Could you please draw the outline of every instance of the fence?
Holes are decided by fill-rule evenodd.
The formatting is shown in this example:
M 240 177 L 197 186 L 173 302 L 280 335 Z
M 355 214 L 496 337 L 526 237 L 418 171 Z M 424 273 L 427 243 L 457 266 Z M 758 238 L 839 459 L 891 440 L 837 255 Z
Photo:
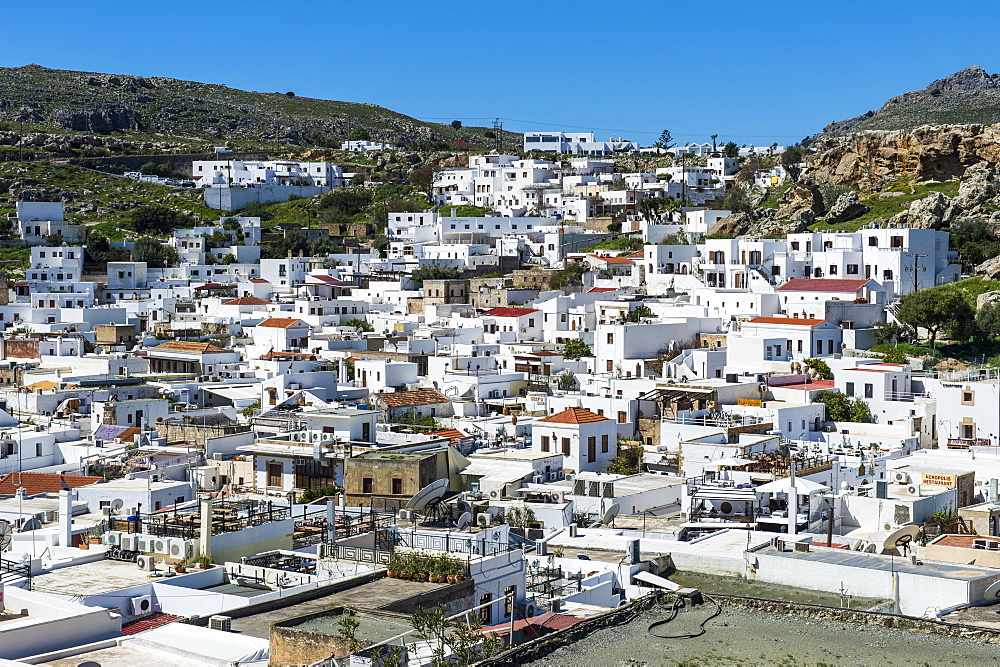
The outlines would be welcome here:
M 32 575 L 30 563 L 23 563 L 0 559 L 0 584 L 14 584 L 22 579 L 26 581 L 26 588 L 30 590 L 31 586 Z

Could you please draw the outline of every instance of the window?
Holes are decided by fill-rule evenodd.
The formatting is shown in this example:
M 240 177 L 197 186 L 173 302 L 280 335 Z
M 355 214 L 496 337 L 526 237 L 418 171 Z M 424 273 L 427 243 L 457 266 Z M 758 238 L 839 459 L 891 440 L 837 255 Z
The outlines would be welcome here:
M 550 440 L 549 436 L 541 436 L 541 452 L 550 452 Z
M 871 383 L 866 383 L 864 391 L 864 397 L 868 399 L 873 398 L 874 394 L 874 385 Z
M 834 341 L 835 340 L 832 339 L 828 340 L 828 354 L 833 354 L 834 352 Z
M 588 438 L 588 462 L 592 463 L 596 462 L 596 437 L 592 436 Z
M 877 247 L 878 245 L 878 241 L 877 237 L 873 236 L 871 236 L 868 240 L 868 245 L 871 247 Z
M 830 265 L 829 268 L 829 272 L 828 270 L 829 275 L 837 275 L 838 271 L 838 267 L 835 265 Z
M 607 344 L 613 344 L 614 340 L 614 334 L 612 333 L 608 333 L 607 336 Z
M 504 593 L 505 598 L 504 611 L 505 616 L 510 616 L 513 611 L 513 605 L 516 599 L 517 585 L 506 586 Z
M 391 478 L 391 493 L 394 495 L 402 495 L 403 491 L 402 478 Z
M 481 607 L 479 612 L 480 620 L 483 625 L 488 625 L 491 621 L 491 612 L 492 608 L 489 604 L 492 598 L 490 593 L 485 593 L 480 598 L 480 605 L 488 605 Z
M 571 452 L 571 443 L 570 438 L 565 437 L 561 439 L 562 452 L 565 456 L 569 456 Z
M 617 416 L 617 422 L 620 423 L 626 423 L 627 421 L 627 415 L 625 411 L 618 411 Z
M 974 396 L 974 392 L 969 389 L 965 389 L 962 393 L 962 405 L 975 405 Z
M 904 244 L 904 236 L 892 236 L 890 240 L 890 246 L 893 248 L 902 248 Z
M 791 248 L 794 252 L 795 251 L 799 250 L 801 244 L 797 241 L 792 241 L 791 244 Z
M 602 436 L 602 447 L 601 449 L 602 453 L 608 453 L 609 449 L 609 436 L 606 434 Z
M 362 493 L 369 494 L 373 493 L 373 478 L 366 477 L 362 479 Z
M 850 397 L 853 397 L 855 392 L 854 383 L 852 382 L 847 382 L 845 386 L 845 394 Z
M 849 275 L 856 275 L 859 273 L 858 269 L 858 265 L 854 264 L 850 264 L 846 266 L 846 273 Z
M 884 270 L 883 274 L 883 278 L 886 280 L 892 280 L 893 278 L 893 271 L 891 270 Z
M 614 365 L 614 361 L 612 359 L 608 359 L 606 365 L 606 367 L 608 372 L 612 372 L 614 370 L 613 365 Z
M 817 339 L 816 344 L 816 352 L 818 355 L 823 353 L 822 341 Z

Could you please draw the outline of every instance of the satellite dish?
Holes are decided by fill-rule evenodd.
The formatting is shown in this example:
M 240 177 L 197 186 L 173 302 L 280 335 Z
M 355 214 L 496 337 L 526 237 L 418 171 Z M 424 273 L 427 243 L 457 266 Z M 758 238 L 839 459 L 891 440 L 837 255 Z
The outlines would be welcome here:
M 42 525 L 40 521 L 36 518 L 32 517 L 23 524 L 19 532 L 23 533 L 41 529 Z
M 886 537 L 883 543 L 883 549 L 892 551 L 900 547 L 904 553 L 908 551 L 910 543 L 914 540 L 919 533 L 919 527 L 915 526 L 905 526 L 892 533 Z
M 124 503 L 122 499 L 116 498 L 111 501 L 110 506 L 112 510 L 116 511 L 122 508 Z
M 989 585 L 984 594 L 984 600 L 995 600 L 1000 599 L 1000 580 L 998 580 Z
M 610 525 L 619 513 L 621 508 L 619 504 L 615 503 L 610 506 L 604 513 L 601 519 L 601 523 L 605 525 Z
M 431 504 L 437 503 L 444 495 L 450 482 L 448 479 L 440 479 L 419 490 L 408 502 L 404 509 L 416 511 L 421 511 Z
M 464 512 L 459 518 L 457 522 L 457 529 L 460 531 L 466 527 L 471 523 L 472 519 L 472 514 L 469 512 Z
M 0 520 L 0 552 L 6 551 L 10 546 L 12 539 L 12 532 L 11 525 L 6 520 Z

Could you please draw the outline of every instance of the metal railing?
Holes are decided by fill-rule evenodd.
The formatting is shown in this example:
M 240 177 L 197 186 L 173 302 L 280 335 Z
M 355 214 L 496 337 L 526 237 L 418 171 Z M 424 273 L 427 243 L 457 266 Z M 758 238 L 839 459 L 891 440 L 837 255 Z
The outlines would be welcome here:
M 14 584 L 23 579 L 27 582 L 26 588 L 30 591 L 32 576 L 31 567 L 30 563 L 22 563 L 8 560 L 0 559 L 0 584 Z

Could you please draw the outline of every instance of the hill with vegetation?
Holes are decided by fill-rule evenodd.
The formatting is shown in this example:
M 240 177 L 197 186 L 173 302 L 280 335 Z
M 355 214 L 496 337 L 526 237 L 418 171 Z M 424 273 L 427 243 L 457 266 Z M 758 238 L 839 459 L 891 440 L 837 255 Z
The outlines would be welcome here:
M 822 130 L 822 135 L 839 134 L 864 130 L 904 130 L 926 125 L 961 124 L 990 124 L 1000 122 L 1000 74 L 989 74 L 982 67 L 973 66 L 933 82 L 921 90 L 908 92 L 891 98 L 879 110 L 871 110 L 856 117 L 831 123 Z
M 184 142 L 230 142 L 238 148 L 278 145 L 337 147 L 350 136 L 365 136 L 413 149 L 445 149 L 451 147 L 492 148 L 494 132 L 488 128 L 424 122 L 373 104 L 325 100 L 297 96 L 293 91 L 263 92 L 245 91 L 218 85 L 160 77 L 145 77 L 50 69 L 35 64 L 12 68 L 0 68 L 0 120 L 7 130 L 31 130 L 36 132 L 113 134 L 159 141 L 172 138 Z M 504 142 L 508 149 L 520 145 L 520 135 L 504 132 Z

